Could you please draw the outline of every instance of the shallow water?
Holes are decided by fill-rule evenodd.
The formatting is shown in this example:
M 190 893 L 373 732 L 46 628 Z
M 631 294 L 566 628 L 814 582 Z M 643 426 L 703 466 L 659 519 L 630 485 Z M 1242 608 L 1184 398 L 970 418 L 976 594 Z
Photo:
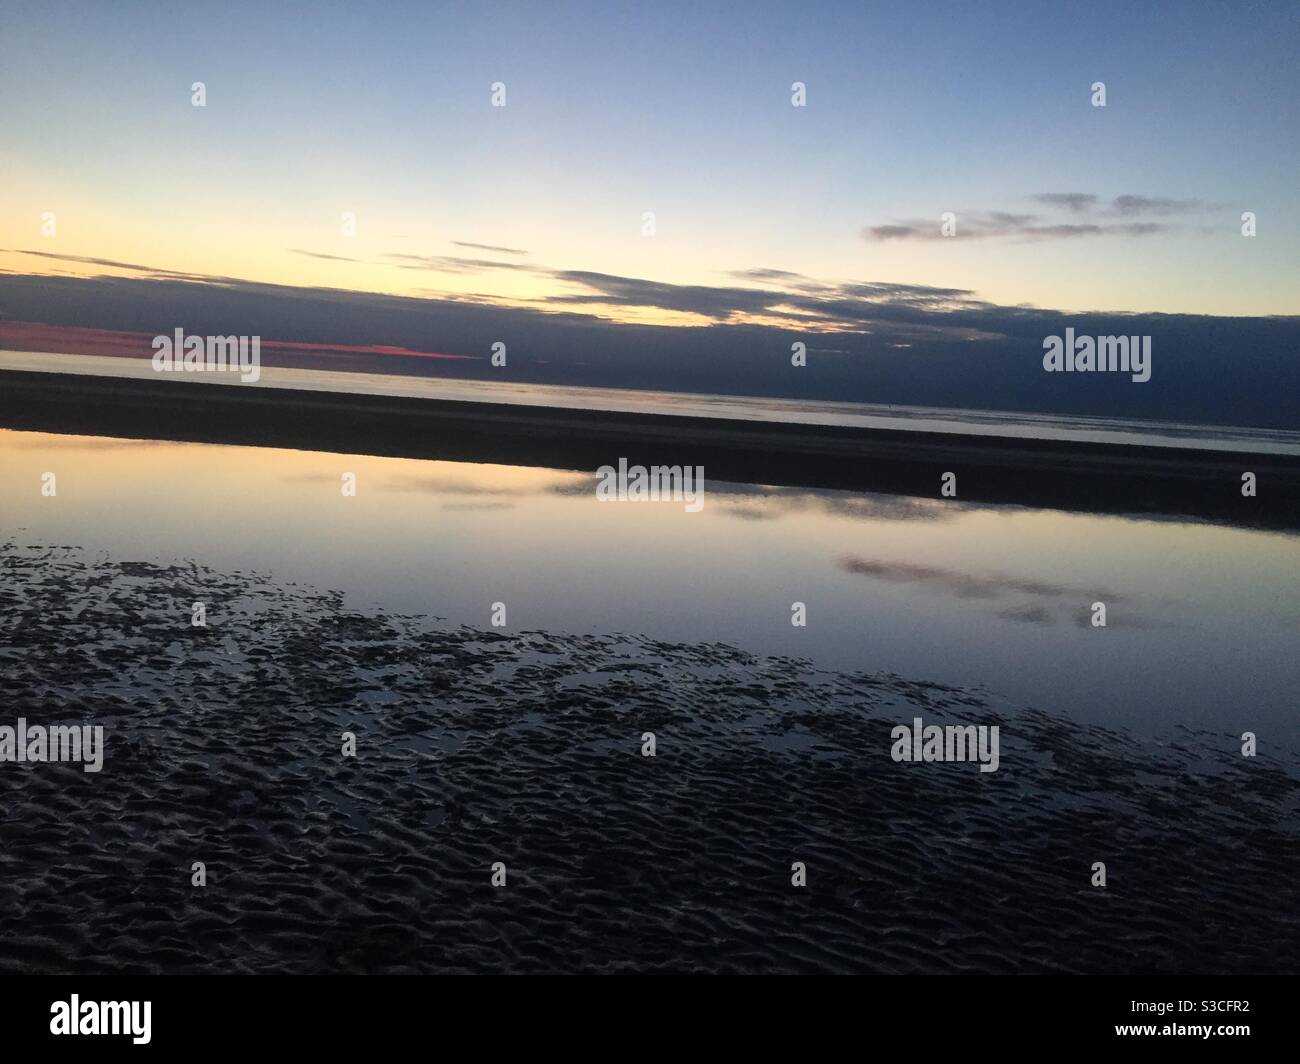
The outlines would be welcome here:
M 1253 730 L 1264 749 L 1296 749 L 1300 654 L 1300 536 L 1175 520 L 1132 519 L 889 496 L 707 483 L 704 510 L 689 514 L 681 503 L 600 503 L 589 473 L 195 444 L 97 439 L 0 430 L 1 531 L 21 545 L 76 545 L 114 559 L 242 570 L 344 592 L 349 605 L 439 616 L 458 624 L 489 628 L 494 602 L 506 603 L 507 632 L 633 633 L 682 643 L 722 641 L 755 653 L 808 658 L 821 667 L 879 672 L 971 688 L 1080 721 L 1122 726 L 1144 736 L 1170 736 L 1183 724 L 1234 734 Z M 339 489 L 345 471 L 357 475 L 358 495 L 347 499 Z M 807 604 L 807 628 L 790 625 L 793 602 Z M 44 472 L 57 473 L 57 497 L 40 494 Z M 1091 605 L 1106 603 L 1107 627 L 1091 626 Z

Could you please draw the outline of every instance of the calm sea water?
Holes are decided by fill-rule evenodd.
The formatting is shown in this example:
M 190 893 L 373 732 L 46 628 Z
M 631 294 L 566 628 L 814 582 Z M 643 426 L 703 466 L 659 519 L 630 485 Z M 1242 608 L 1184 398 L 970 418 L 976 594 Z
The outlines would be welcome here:
M 352 604 L 431 614 L 487 628 L 494 602 L 505 602 L 510 629 L 644 633 L 676 642 L 724 641 L 758 653 L 807 657 L 827 667 L 892 672 L 906 677 L 984 689 L 1022 704 L 1171 738 L 1180 724 L 1259 732 L 1261 744 L 1295 749 L 1300 681 L 1300 545 L 1297 536 L 1175 520 L 1132 519 L 889 496 L 708 483 L 704 510 L 689 514 L 680 503 L 600 503 L 592 473 L 224 446 L 74 437 L 0 430 L 0 535 L 25 544 L 74 544 L 119 560 L 196 562 L 220 571 L 253 570 L 284 580 L 342 589 Z M 1109 626 L 1095 629 L 1088 620 L 1093 602 L 1106 602 Z M 351 499 L 339 491 L 343 473 L 355 473 L 359 492 Z M 57 473 L 57 497 L 41 496 L 41 475 Z M 793 602 L 806 603 L 808 627 L 791 626 Z

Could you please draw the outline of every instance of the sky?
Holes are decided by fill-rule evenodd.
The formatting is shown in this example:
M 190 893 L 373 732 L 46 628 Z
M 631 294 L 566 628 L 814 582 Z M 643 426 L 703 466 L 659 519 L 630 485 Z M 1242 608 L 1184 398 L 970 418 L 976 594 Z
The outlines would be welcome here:
M 768 299 L 718 312 L 709 300 L 655 298 L 653 286 L 818 292 L 871 283 L 957 291 L 1002 307 L 1246 316 L 1300 314 L 1300 219 L 1294 206 L 1300 169 L 1300 20 L 1293 3 L 848 4 L 29 3 L 0 3 L 0 269 L 12 275 L 231 278 L 261 283 L 467 301 L 653 325 L 764 324 L 833 332 L 846 326 Z M 1255 212 L 1257 235 L 1241 236 L 1241 212 Z M 957 237 L 939 236 L 941 216 L 953 211 Z M 806 107 L 791 106 L 793 82 L 806 85 Z M 205 83 L 206 107 L 192 106 L 192 83 Z M 1106 107 L 1092 106 L 1096 81 L 1105 82 Z M 505 84 L 505 107 L 492 106 L 492 85 Z M 355 214 L 356 235 L 342 234 L 344 212 Z

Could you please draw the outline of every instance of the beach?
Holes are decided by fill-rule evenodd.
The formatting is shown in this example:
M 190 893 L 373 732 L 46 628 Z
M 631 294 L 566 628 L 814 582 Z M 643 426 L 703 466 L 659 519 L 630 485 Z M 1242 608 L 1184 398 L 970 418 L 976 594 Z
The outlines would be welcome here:
M 631 635 L 575 636 L 462 628 L 419 616 L 351 611 L 328 589 L 282 586 L 257 575 L 104 559 L 70 548 L 2 545 L 5 703 L 32 722 L 95 718 L 108 731 L 105 771 L 95 776 L 74 765 L 6 766 L 0 777 L 8 814 L 0 828 L 2 967 L 60 972 L 684 972 L 1293 972 L 1300 938 L 1295 877 L 1300 783 L 1270 756 L 1241 759 L 1236 736 L 1188 728 L 1157 747 L 1127 734 L 1001 703 L 983 694 L 872 671 L 832 672 L 723 645 L 678 645 Z M 1000 768 L 986 775 L 970 764 L 899 764 L 890 758 L 890 727 L 917 717 L 1003 725 Z M 211 627 L 177 626 L 199 582 L 210 603 Z M 1109 866 L 1105 890 L 1090 885 L 1094 859 Z M 807 887 L 791 886 L 794 861 L 806 865 Z M 356 758 L 342 756 L 343 732 L 357 737 Z M 193 862 L 206 865 L 206 887 L 191 885 Z M 642 756 L 644 732 L 658 737 L 655 757 Z M 495 863 L 505 865 L 505 886 L 490 885 Z
M 835 1018 L 855 1035 L 886 1027 L 940 1050 L 1232 1041 L 1259 1050 L 1294 1042 L 1282 975 L 1300 975 L 1300 317 L 1295 123 L 1300 22 L 1283 5 L 565 4 L 63 4 L 14 3 L 0 13 L 5 159 L 0 258 L 0 975 L 13 977 L 0 1017 L 18 1050 L 89 1044 L 372 1054 L 478 1022 L 481 982 L 370 981 L 366 975 L 871 975 L 868 1002 Z M 614 980 L 608 1024 L 684 1014 Z M 558 1025 L 531 985 L 511 1001 L 493 988 L 517 1032 Z M 791 1004 L 788 981 L 777 991 L 792 1039 L 838 1028 Z
M 1300 931 L 1293 865 L 1300 852 L 1300 786 L 1292 717 L 1297 456 L 1291 453 L 1022 437 L 529 405 L 9 370 L 0 375 L 0 452 L 11 508 L 0 547 L 6 716 L 0 723 L 0 783 L 11 815 L 0 828 L 2 970 L 65 972 L 1293 973 Z M 699 504 L 602 502 L 600 468 L 639 462 L 704 467 Z M 980 737 L 981 763 L 923 758 L 922 726 Z M 52 755 L 75 729 L 87 737 L 85 764 Z M 1254 672 L 1246 689 L 1216 664 L 1228 656 Z M 1240 493 L 1243 467 L 1259 477 L 1259 496 Z M 780 576 L 770 588 L 745 576 L 753 566 Z M 8 727 L 32 757 L 5 755 Z M 956 498 L 939 489 L 955 470 Z

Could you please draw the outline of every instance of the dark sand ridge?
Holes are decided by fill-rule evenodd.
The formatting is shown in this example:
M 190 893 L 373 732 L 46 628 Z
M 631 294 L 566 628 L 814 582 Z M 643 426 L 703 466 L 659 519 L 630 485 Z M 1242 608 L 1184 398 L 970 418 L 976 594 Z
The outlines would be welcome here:
M 77 764 L 0 765 L 0 971 L 876 971 L 1296 972 L 1300 948 L 1300 783 L 1278 760 L 1241 758 L 1238 736 L 1187 731 L 1164 745 L 991 701 L 981 694 L 882 674 L 823 672 L 798 659 L 757 657 L 724 645 L 682 646 L 636 637 L 483 631 L 345 607 L 342 594 L 277 583 L 263 575 L 93 557 L 74 547 L 35 547 L 0 541 L 0 658 L 5 718 L 104 724 L 107 750 L 103 772 L 86 775 Z M 1001 769 L 982 775 L 975 764 L 901 765 L 889 759 L 891 726 L 919 715 L 928 721 L 1001 725 Z M 190 627 L 190 602 L 208 603 L 209 628 Z M 359 758 L 340 757 L 341 731 L 358 734 Z M 1090 887 L 1090 864 L 1106 861 L 1110 886 Z M 807 863 L 808 888 L 790 886 L 790 864 Z M 508 865 L 508 887 L 489 886 L 493 861 Z M 193 861 L 207 863 L 208 887 L 190 886 Z M 657 733 L 658 757 L 641 757 L 640 735 Z
M 1205 450 L 775 423 L 468 402 L 5 370 L 0 373 L 0 427 L 91 435 L 265 446 L 344 453 L 497 463 L 591 471 L 625 456 L 631 464 L 704 466 L 707 481 L 880 492 L 937 498 L 943 472 L 956 472 L 960 500 L 1095 512 L 1180 515 L 1253 527 L 1300 529 L 1300 456 L 1211 452 Z M 1242 472 L 1257 474 L 1258 496 L 1241 496 Z

